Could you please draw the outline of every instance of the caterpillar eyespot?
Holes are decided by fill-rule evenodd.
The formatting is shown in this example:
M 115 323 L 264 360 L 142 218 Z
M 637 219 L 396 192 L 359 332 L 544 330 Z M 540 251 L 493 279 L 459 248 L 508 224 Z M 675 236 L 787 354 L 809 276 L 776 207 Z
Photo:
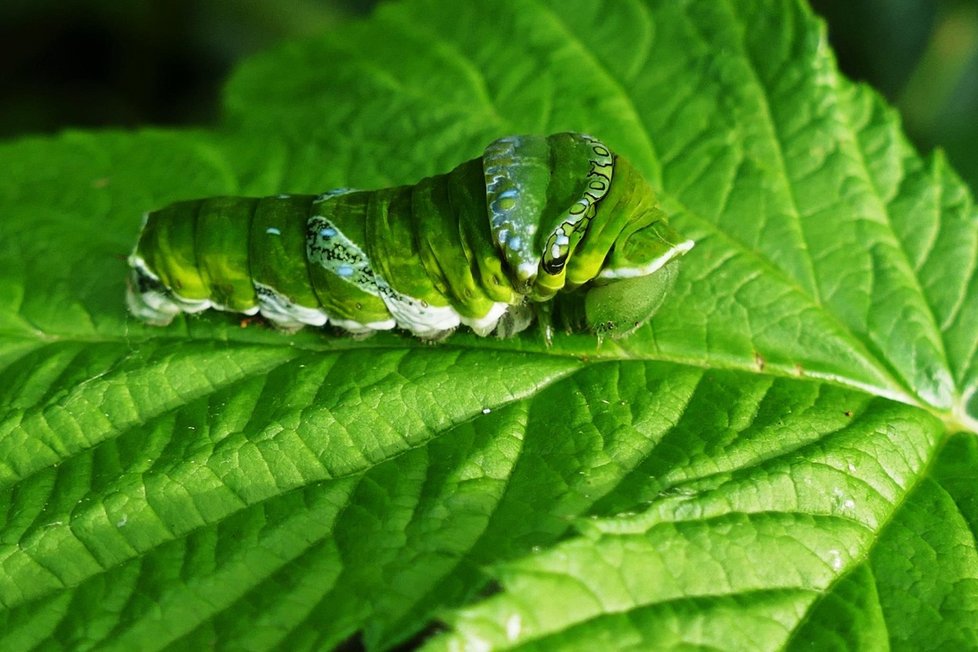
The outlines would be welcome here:
M 166 325 L 179 313 L 196 313 L 210 308 L 263 317 L 284 330 L 329 324 L 358 335 L 398 327 L 422 338 L 441 338 L 463 324 L 479 335 L 513 336 L 537 319 L 548 333 L 555 326 L 621 337 L 647 322 L 675 282 L 679 258 L 695 244 L 674 231 L 657 205 L 654 192 L 631 165 L 593 137 L 572 132 L 548 136 L 510 136 L 491 142 L 481 157 L 464 162 L 450 172 L 423 179 L 414 185 L 364 191 L 343 188 L 316 195 L 278 195 L 264 198 L 216 197 L 175 203 L 148 214 L 130 262 L 127 302 L 133 315 L 151 324 Z

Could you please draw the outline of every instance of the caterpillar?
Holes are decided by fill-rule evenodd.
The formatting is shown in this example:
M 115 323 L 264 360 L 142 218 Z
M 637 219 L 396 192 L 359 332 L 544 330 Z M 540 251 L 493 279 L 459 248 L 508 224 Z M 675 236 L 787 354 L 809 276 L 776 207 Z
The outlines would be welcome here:
M 509 136 L 489 143 L 481 157 L 466 161 L 448 173 L 427 177 L 415 184 L 368 191 L 340 189 L 317 195 L 285 194 L 263 198 L 217 197 L 178 202 L 148 213 L 129 263 L 127 303 L 132 314 L 149 324 L 166 325 L 179 313 L 194 313 L 211 308 L 249 315 L 258 314 L 285 331 L 329 324 L 356 335 L 398 327 L 426 340 L 444 337 L 462 324 L 479 335 L 513 336 L 538 320 L 549 342 L 553 327 L 619 337 L 629 334 L 652 317 L 675 281 L 679 258 L 695 244 L 672 229 L 651 188 L 633 166 L 590 135 L 563 132 L 548 136 Z

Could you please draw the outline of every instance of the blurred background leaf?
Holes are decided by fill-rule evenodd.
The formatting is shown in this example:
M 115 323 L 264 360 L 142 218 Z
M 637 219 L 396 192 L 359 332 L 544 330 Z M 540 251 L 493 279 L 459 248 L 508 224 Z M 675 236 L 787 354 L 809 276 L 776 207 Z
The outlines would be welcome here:
M 377 0 L 245 0 L 234 2 L 219 0 L 134 0 L 126 3 L 112 0 L 4 0 L 0 8 L 0 138 L 28 133 L 53 132 L 65 127 L 132 126 L 151 124 L 207 124 L 218 119 L 220 88 L 236 61 L 285 39 L 317 33 L 369 12 Z
M 0 137 L 60 130 L 64 127 L 122 126 L 214 123 L 217 118 L 221 85 L 236 61 L 285 39 L 316 33 L 368 13 L 378 0 L 246 0 L 232 3 L 222 0 L 138 0 L 122 3 L 111 0 L 7 0 L 0 9 Z M 973 0 L 810 0 L 816 11 L 828 21 L 831 41 L 843 72 L 878 89 L 902 112 L 906 131 L 922 151 L 944 147 L 953 166 L 975 190 L 978 184 L 978 4 Z
M 901 112 L 906 132 L 923 152 L 939 147 L 945 149 L 952 164 L 973 190 L 978 189 L 978 3 L 971 0 L 812 0 L 811 4 L 828 22 L 830 39 L 843 72 L 853 79 L 866 82 L 881 92 Z

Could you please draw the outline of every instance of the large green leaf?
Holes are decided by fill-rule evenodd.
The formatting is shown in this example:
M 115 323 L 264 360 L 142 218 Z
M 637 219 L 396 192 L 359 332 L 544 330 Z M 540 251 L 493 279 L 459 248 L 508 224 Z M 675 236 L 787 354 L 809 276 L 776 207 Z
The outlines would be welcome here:
M 358 635 L 370 650 L 410 640 L 437 649 L 643 649 L 672 647 L 730 649 L 962 649 L 978 647 L 978 444 L 978 218 L 967 192 L 939 155 L 925 161 L 908 147 L 894 115 L 874 94 L 838 76 L 821 24 L 797 1 L 631 0 L 408 1 L 384 5 L 372 19 L 247 61 L 228 85 L 226 120 L 219 130 L 72 133 L 0 145 L 0 541 L 0 648 L 322 648 Z M 502 342 L 461 333 L 434 347 L 394 333 L 361 341 L 306 332 L 290 337 L 213 313 L 155 330 L 126 316 L 122 299 L 126 262 L 144 211 L 180 198 L 227 193 L 256 194 L 411 182 L 473 156 L 500 134 L 592 131 L 634 162 L 659 190 L 678 227 L 696 240 L 675 291 L 651 325 L 624 342 L 598 344 L 590 335 L 558 336 L 550 350 L 536 334 Z

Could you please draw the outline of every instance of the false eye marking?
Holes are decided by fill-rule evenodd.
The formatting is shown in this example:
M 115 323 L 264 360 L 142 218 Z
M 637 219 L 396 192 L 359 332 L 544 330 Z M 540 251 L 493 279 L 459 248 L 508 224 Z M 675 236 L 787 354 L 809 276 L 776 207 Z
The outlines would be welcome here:
M 588 135 L 580 135 L 581 139 L 588 143 L 590 171 L 587 176 L 588 182 L 582 196 L 568 209 L 563 220 L 548 237 L 543 252 L 542 269 L 546 274 L 557 275 L 565 265 L 572 246 L 583 237 L 596 213 L 598 204 L 607 194 L 611 187 L 614 171 L 614 158 L 610 150 L 600 141 Z

